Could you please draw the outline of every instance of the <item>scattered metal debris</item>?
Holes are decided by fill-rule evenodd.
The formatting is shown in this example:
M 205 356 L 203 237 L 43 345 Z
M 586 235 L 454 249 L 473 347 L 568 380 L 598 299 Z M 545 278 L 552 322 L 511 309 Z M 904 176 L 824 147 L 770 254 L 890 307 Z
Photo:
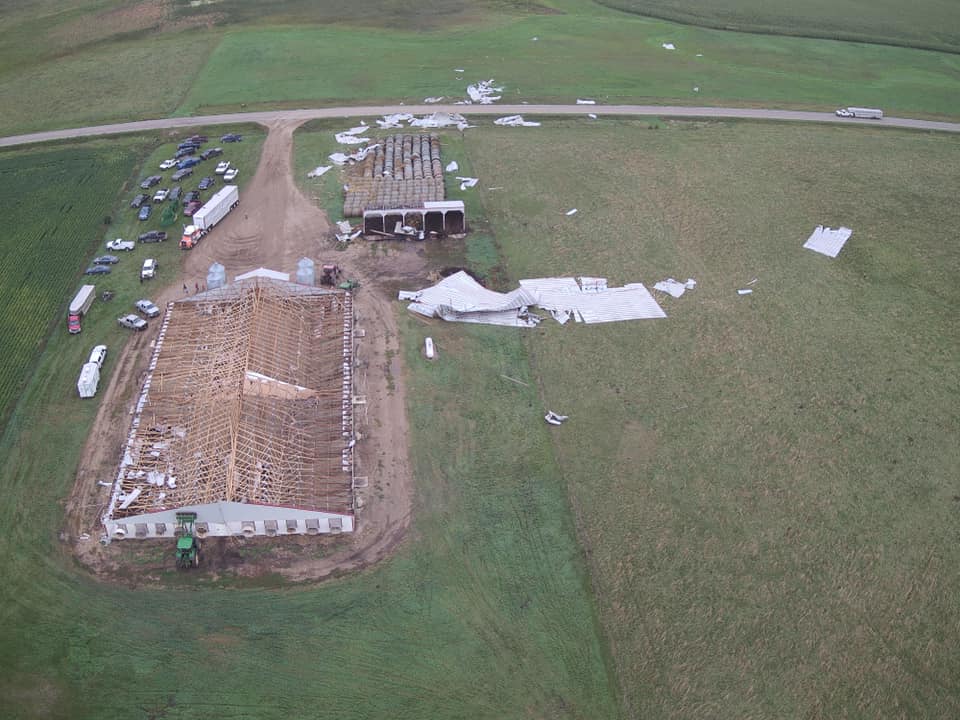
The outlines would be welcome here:
M 520 126 L 527 127 L 539 127 L 541 123 L 533 121 L 525 121 L 522 115 L 513 115 L 500 118 L 495 120 L 494 124 L 502 126 L 507 126 L 516 127 Z
M 478 178 L 456 176 L 456 179 L 461 181 L 460 186 L 460 190 L 463 191 L 469 188 L 476 186 L 478 182 Z
M 570 416 L 560 415 L 552 411 L 548 411 L 544 418 L 547 423 L 558 426 L 562 424 L 565 421 L 569 419 Z
M 445 168 L 446 172 L 454 172 L 458 170 L 460 165 L 455 161 L 450 161 Z
M 529 383 L 524 382 L 515 378 L 501 374 L 500 377 L 514 383 L 525 387 L 529 387 Z
M 594 113 L 588 113 L 587 116 L 591 119 L 597 119 L 597 115 Z
M 573 208 L 565 213 L 565 215 L 569 216 L 573 216 L 574 215 L 578 212 L 578 208 Z
M 424 103 L 431 104 L 442 102 L 445 98 L 443 95 L 438 97 L 428 97 L 424 99 Z
M 737 291 L 739 295 L 743 296 L 744 295 L 752 294 L 753 290 L 749 288 L 745 288 L 747 289 L 740 289 Z
M 852 233 L 851 228 L 841 227 L 835 230 L 819 224 L 804 244 L 803 247 L 833 258 L 837 257 Z
M 494 93 L 499 93 L 503 91 L 503 87 L 496 87 L 492 84 L 495 80 L 491 79 L 468 85 L 466 90 L 471 103 L 486 104 L 491 104 L 501 99 L 502 95 L 494 95 Z
M 672 43 L 662 43 L 662 48 L 669 50 L 675 50 L 676 48 L 674 44 Z
M 412 301 L 407 309 L 422 315 L 454 321 L 521 327 L 534 327 L 543 319 L 529 310 L 533 305 L 546 310 L 562 325 L 572 317 L 576 322 L 595 323 L 666 317 L 662 309 L 642 284 L 636 283 L 608 289 L 605 278 L 570 278 L 545 278 L 521 280 L 519 288 L 508 293 L 500 293 L 486 289 L 465 272 L 461 271 L 424 290 L 399 292 L 399 299 Z
M 654 289 L 670 294 L 673 298 L 679 298 L 688 290 L 693 290 L 696 286 L 696 280 L 689 277 L 685 283 L 678 281 L 673 278 L 669 278 L 655 284 Z
M 575 101 L 577 105 L 595 105 L 597 101 L 590 99 L 583 99 L 579 98 Z
M 315 169 L 307 173 L 307 177 L 310 178 L 320 177 L 330 170 L 333 166 L 317 166 Z

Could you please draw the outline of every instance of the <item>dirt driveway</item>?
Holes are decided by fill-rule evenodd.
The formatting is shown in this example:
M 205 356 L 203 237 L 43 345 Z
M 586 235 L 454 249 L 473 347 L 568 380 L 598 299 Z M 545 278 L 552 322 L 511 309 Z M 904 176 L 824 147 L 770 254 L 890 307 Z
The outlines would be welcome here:
M 413 246 L 400 248 L 388 265 L 376 254 L 356 245 L 332 258 L 362 284 L 353 301 L 357 327 L 365 333 L 357 342 L 356 394 L 367 401 L 356 413 L 360 438 L 355 474 L 368 477 L 368 491 L 361 491 L 357 533 L 337 538 L 284 539 L 276 543 L 278 554 L 258 552 L 233 569 L 229 565 L 230 544 L 242 542 L 231 538 L 208 540 L 212 556 L 219 558 L 215 570 L 247 576 L 277 572 L 294 581 L 312 580 L 368 566 L 389 554 L 404 536 L 411 519 L 412 476 L 408 456 L 408 425 L 404 405 L 404 384 L 396 318 L 397 306 L 386 288 L 397 271 L 404 280 L 423 271 L 422 255 Z M 293 274 L 298 259 L 307 256 L 319 263 L 332 256 L 331 228 L 325 213 L 305 197 L 292 180 L 292 138 L 299 121 L 269 123 L 269 130 L 257 171 L 241 197 L 241 204 L 198 246 L 185 255 L 182 275 L 155 299 L 160 306 L 183 295 L 182 286 L 203 285 L 211 262 L 224 264 L 228 278 L 261 266 Z M 103 532 L 98 519 L 109 497 L 109 489 L 97 481 L 112 482 L 130 420 L 130 408 L 145 375 L 156 328 L 130 340 L 118 358 L 117 367 L 102 397 L 98 416 L 79 463 L 76 485 L 68 503 L 64 538 L 84 564 L 102 579 L 151 585 L 172 555 L 172 544 L 117 542 L 105 547 L 96 542 Z M 125 570 L 133 556 L 138 557 L 138 573 L 135 579 Z M 287 553 L 282 544 L 289 543 L 300 551 Z M 159 564 L 149 561 L 154 555 L 161 558 Z M 302 552 L 305 546 L 317 552 Z

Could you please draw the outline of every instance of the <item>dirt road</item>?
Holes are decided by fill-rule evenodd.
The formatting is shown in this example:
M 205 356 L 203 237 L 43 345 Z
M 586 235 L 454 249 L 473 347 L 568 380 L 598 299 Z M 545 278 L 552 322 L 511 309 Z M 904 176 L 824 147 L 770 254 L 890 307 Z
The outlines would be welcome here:
M 251 122 L 266 125 L 326 118 L 357 118 L 404 112 L 426 114 L 440 111 L 461 113 L 468 116 L 525 114 L 529 116 L 542 115 L 584 115 L 591 112 L 599 115 L 704 118 L 732 118 L 781 121 L 831 123 L 888 127 L 960 133 L 960 123 L 889 117 L 879 120 L 840 118 L 829 112 L 792 111 L 775 109 L 644 105 L 505 105 L 482 105 L 363 106 L 282 110 L 157 119 L 34 133 L 0 138 L 0 147 L 74 138 L 176 128 L 224 125 Z
M 354 295 L 355 322 L 365 333 L 358 343 L 357 393 L 367 401 L 357 428 L 360 436 L 355 474 L 368 477 L 370 492 L 361 495 L 363 507 L 359 515 L 359 531 L 338 541 L 329 555 L 296 560 L 279 566 L 268 556 L 259 568 L 248 562 L 243 573 L 279 572 L 295 580 L 319 579 L 332 573 L 352 570 L 372 564 L 390 553 L 402 538 L 410 522 L 412 479 L 408 456 L 408 430 L 395 303 L 377 280 L 404 267 L 415 273 L 420 264 L 414 251 L 408 252 L 406 262 L 391 261 L 386 269 L 380 259 L 357 246 L 336 254 L 336 258 L 362 286 Z M 292 273 L 299 258 L 322 259 L 332 251 L 330 227 L 324 212 L 305 197 L 293 182 L 292 163 L 293 131 L 303 121 L 272 121 L 259 164 L 240 205 L 207 238 L 184 258 L 184 272 L 155 299 L 161 307 L 181 295 L 184 282 L 191 290 L 196 283 L 204 284 L 210 263 L 217 261 L 225 266 L 228 278 L 261 266 Z M 76 544 L 79 556 L 96 573 L 108 579 L 122 564 L 123 542 L 104 548 L 94 541 L 102 533 L 97 516 L 110 490 L 96 481 L 113 481 L 120 448 L 129 428 L 129 406 L 145 376 L 154 328 L 129 342 L 118 359 L 118 368 L 104 394 L 95 424 L 80 461 L 76 486 L 68 504 L 67 533 L 75 538 L 85 533 L 92 537 Z

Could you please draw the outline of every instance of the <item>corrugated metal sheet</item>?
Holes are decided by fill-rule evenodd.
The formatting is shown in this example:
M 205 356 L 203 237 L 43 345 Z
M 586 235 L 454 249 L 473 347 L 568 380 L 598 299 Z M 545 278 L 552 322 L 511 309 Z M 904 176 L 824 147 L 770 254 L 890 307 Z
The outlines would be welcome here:
M 825 255 L 834 258 L 839 254 L 846 242 L 852 234 L 852 230 L 845 227 L 841 227 L 835 230 L 828 227 L 818 226 L 804 243 L 803 247 Z
M 446 278 L 436 285 L 416 292 L 400 292 L 399 300 L 412 300 L 409 309 L 420 314 L 452 321 L 524 327 L 532 327 L 539 323 L 539 317 L 525 311 L 528 306 L 537 306 L 550 312 L 557 321 L 563 324 L 572 316 L 577 322 L 596 323 L 667 317 L 665 313 L 643 284 L 635 283 L 619 288 L 607 288 L 605 278 L 580 278 L 580 284 L 573 278 L 545 278 L 520 280 L 520 289 L 507 293 L 497 293 L 484 288 L 466 273 L 460 272 Z

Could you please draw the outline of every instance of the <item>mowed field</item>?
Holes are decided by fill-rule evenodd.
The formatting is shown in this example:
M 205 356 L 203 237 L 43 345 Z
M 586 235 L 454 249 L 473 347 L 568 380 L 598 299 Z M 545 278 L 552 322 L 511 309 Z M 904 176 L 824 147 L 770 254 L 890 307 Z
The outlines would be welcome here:
M 594 7 L 564 14 L 504 19 L 493 27 L 459 28 L 429 33 L 398 30 L 373 35 L 368 30 L 306 27 L 239 30 L 228 33 L 213 52 L 179 110 L 185 114 L 256 109 L 278 102 L 287 107 L 405 101 L 421 103 L 426 96 L 445 96 L 449 102 L 466 98 L 466 84 L 492 78 L 504 87 L 503 102 L 573 103 L 577 97 L 590 97 L 602 103 L 666 102 L 826 108 L 856 104 L 909 114 L 960 115 L 960 56 L 881 46 L 862 46 L 829 41 L 730 33 L 651 20 Z M 675 43 L 676 50 L 664 50 L 662 43 Z
M 960 6 L 950 0 L 930 0 L 911 7 L 906 13 L 903 3 L 892 0 L 872 0 L 868 5 L 854 0 L 805 0 L 801 3 L 773 2 L 762 0 L 715 0 L 709 4 L 690 0 L 601 0 L 601 4 L 629 12 L 696 25 L 769 34 L 806 36 L 898 45 L 956 52 L 960 49 Z
M 957 331 L 959 251 L 950 237 L 960 218 L 953 196 L 960 180 L 960 142 L 931 135 L 728 123 L 602 122 L 554 120 L 540 129 L 468 130 L 465 139 L 500 251 L 512 278 L 585 274 L 623 282 L 696 278 L 698 288 L 679 299 L 660 295 L 668 319 L 601 326 L 543 324 L 523 338 L 544 402 L 530 409 L 531 422 L 547 407 L 572 418 L 551 434 L 575 510 L 629 718 L 956 717 L 960 711 L 957 519 L 960 511 L 960 342 Z M 818 223 L 853 227 L 853 237 L 837 259 L 800 248 Z
M 602 103 L 661 102 L 831 109 L 845 105 L 878 106 L 904 115 L 960 116 L 960 56 L 949 53 L 712 30 L 642 17 L 581 0 L 558 0 L 548 6 L 522 3 L 477 4 L 451 0 L 418 6 L 413 14 L 383 0 L 366 0 L 359 4 L 261 3 L 239 2 L 183 7 L 169 3 L 142 3 L 126 6 L 73 2 L 60 13 L 55 5 L 35 14 L 13 11 L 0 18 L 0 102 L 6 110 L 0 117 L 0 133 L 7 134 L 145 118 L 248 109 L 384 102 L 420 102 L 427 96 L 466 97 L 466 84 L 492 77 L 504 85 L 505 102 L 572 102 L 578 97 L 592 97 Z M 939 19 L 945 28 L 952 27 L 938 0 L 924 0 L 912 15 Z M 676 50 L 664 50 L 662 43 L 674 43 Z

